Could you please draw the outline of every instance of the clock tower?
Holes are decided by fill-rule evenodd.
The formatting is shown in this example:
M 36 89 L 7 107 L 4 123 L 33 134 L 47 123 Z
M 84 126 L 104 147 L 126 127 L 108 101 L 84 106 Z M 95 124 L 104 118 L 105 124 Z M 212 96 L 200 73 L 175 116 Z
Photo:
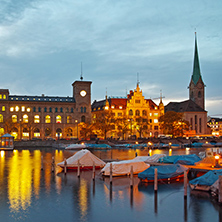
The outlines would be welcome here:
M 76 107 L 75 106 L 76 120 L 79 122 L 91 122 L 91 86 L 92 82 L 90 81 L 76 81 L 72 84 L 73 88 L 73 98 L 75 99 Z

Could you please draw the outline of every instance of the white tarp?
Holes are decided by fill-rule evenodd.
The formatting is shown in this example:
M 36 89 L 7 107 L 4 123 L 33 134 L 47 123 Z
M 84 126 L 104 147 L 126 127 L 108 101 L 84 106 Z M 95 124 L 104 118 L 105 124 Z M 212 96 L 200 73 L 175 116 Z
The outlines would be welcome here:
M 112 162 L 111 161 L 112 165 L 112 175 L 114 176 L 129 175 L 131 170 L 131 166 L 133 166 L 133 174 L 137 174 L 147 169 L 151 165 L 144 163 L 146 162 L 141 161 L 129 160 L 124 160 L 126 161 Z M 107 163 L 103 169 L 100 171 L 104 174 L 102 175 L 109 176 L 110 174 L 110 163 Z
M 94 155 L 88 150 L 86 149 L 84 149 L 77 152 L 72 156 L 66 160 L 67 164 L 67 167 L 73 167 L 78 166 L 78 159 L 79 161 L 80 166 L 93 166 L 93 161 L 95 165 L 95 166 L 99 166 L 101 167 L 105 166 L 106 163 Z M 63 162 L 56 164 L 59 166 L 64 167 L 64 160 Z
M 84 144 L 69 144 L 65 149 L 69 150 L 73 150 L 78 149 L 76 150 L 86 148 L 86 145 Z
M 151 156 L 138 156 L 133 159 L 133 160 L 138 161 L 144 161 L 145 163 L 154 162 L 158 162 L 160 158 L 166 156 L 166 154 L 155 154 Z

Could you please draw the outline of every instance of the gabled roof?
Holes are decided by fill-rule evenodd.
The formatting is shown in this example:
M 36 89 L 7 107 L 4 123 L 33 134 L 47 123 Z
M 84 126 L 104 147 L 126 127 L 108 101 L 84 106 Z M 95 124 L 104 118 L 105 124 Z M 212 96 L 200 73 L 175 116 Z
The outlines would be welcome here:
M 165 106 L 165 112 L 171 111 L 180 112 L 207 112 L 203 109 L 193 101 L 191 100 L 185 100 L 187 101 L 177 102 L 171 102 Z

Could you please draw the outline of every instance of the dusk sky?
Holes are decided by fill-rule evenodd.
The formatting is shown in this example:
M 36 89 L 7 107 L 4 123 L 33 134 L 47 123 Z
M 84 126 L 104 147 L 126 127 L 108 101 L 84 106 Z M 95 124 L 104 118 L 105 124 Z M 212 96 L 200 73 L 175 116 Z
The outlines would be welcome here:
M 107 91 L 107 96 L 126 96 L 126 92 L 136 88 L 137 78 L 137 73 L 139 73 L 140 86 L 146 98 L 159 98 L 161 89 L 164 97 L 162 102 L 166 105 L 171 101 L 178 102 L 188 99 L 188 86 L 192 75 L 194 51 L 195 31 L 197 32 L 197 40 L 201 72 L 203 80 L 206 86 L 206 108 L 208 115 L 222 117 L 222 0 L 211 1 L 207 0 L 155 0 L 140 0 L 136 1 L 128 0 L 85 0 L 81 1 L 73 0 L 0 0 L 0 88 L 9 90 L 11 95 L 21 95 L 72 96 L 72 83 L 80 78 L 82 61 L 82 71 L 84 80 L 92 81 L 92 101 L 104 99 Z M 153 100 L 158 104 L 160 100 Z

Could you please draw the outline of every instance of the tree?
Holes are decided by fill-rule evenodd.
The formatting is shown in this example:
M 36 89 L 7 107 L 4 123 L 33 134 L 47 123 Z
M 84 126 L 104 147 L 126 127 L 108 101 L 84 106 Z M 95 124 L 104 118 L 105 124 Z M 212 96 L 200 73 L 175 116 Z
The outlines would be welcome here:
M 173 137 L 178 136 L 183 136 L 183 131 L 189 129 L 189 122 L 183 119 L 183 113 L 173 112 L 175 111 L 170 111 L 168 112 L 167 112 L 159 118 L 160 125 L 161 129 L 163 129 L 164 134 L 169 134 L 173 136 Z
M 103 110 L 94 115 L 93 122 L 93 129 L 97 135 L 100 135 L 104 137 L 104 139 L 106 139 L 107 133 L 113 129 L 115 129 L 114 120 L 114 113 L 110 110 Z
M 85 139 L 90 137 L 93 133 L 93 125 L 92 125 L 88 123 L 81 123 L 80 126 L 80 137 Z
M 143 132 L 147 132 L 149 123 L 148 124 L 148 119 L 146 118 L 140 117 L 136 117 L 134 122 L 136 125 L 137 132 L 139 133 L 139 136 L 141 139 Z
M 129 124 L 130 126 L 130 119 L 125 115 L 121 117 L 118 117 L 115 122 L 118 130 L 118 134 L 121 135 L 122 135 L 123 139 L 125 139 L 125 136 L 128 131 L 130 131 Z

